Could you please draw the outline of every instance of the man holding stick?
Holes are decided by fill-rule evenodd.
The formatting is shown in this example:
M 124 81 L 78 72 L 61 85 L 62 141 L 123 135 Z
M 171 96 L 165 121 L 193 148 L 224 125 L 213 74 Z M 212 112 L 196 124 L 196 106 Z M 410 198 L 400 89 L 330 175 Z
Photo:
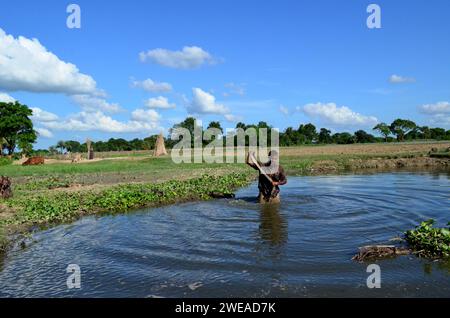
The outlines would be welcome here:
M 265 163 L 262 163 L 256 160 L 254 152 L 249 152 L 247 156 L 246 163 L 251 167 L 259 171 L 259 182 L 258 186 L 259 190 L 259 195 L 258 199 L 260 203 L 280 203 L 280 197 L 279 193 L 280 191 L 279 186 L 287 183 L 287 179 L 284 170 L 279 163 L 279 156 L 277 151 L 273 150 L 269 152 L 269 161 Z

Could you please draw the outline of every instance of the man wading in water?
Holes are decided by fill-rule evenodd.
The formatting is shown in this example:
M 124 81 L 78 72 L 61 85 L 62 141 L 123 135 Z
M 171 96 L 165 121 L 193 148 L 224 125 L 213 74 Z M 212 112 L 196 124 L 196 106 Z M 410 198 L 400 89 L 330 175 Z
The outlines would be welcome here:
M 280 197 L 279 193 L 280 191 L 279 186 L 287 183 L 287 179 L 284 170 L 279 163 L 279 159 L 278 152 L 274 150 L 269 152 L 269 161 L 266 163 L 262 163 L 256 160 L 253 152 L 249 152 L 247 156 L 246 163 L 251 167 L 259 171 L 259 182 L 258 186 L 259 190 L 259 195 L 258 199 L 260 203 L 280 203 Z

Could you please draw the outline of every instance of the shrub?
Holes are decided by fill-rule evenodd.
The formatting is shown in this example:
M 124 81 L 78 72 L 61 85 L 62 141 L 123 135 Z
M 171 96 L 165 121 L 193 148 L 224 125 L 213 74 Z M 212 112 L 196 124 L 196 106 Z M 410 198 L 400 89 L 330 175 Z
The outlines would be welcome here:
M 436 222 L 432 219 L 422 222 L 416 229 L 407 231 L 405 235 L 406 240 L 412 249 L 420 256 L 435 258 L 446 257 L 450 257 L 450 222 L 448 223 L 449 227 L 447 228 L 434 228 L 433 225 Z

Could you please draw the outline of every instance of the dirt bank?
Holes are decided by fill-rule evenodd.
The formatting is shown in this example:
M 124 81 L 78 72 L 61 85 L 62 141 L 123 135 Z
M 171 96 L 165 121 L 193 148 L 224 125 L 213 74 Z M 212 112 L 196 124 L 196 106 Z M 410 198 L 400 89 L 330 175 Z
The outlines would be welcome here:
M 371 170 L 377 169 L 382 170 L 394 170 L 399 168 L 412 169 L 418 169 L 422 168 L 427 169 L 433 168 L 446 169 L 450 169 L 450 159 L 444 159 L 425 157 L 414 157 L 410 158 L 391 158 L 355 159 L 351 159 L 343 161 L 327 160 L 318 161 L 314 162 L 310 168 L 310 174 L 318 174 L 335 173 L 345 171 L 350 171 L 370 169 Z

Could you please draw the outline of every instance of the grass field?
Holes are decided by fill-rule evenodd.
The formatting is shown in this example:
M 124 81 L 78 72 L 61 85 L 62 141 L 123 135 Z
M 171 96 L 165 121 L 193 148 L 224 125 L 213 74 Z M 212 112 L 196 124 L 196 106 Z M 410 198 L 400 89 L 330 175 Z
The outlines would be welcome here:
M 227 193 L 238 187 L 243 185 L 256 176 L 256 172 L 243 164 L 175 164 L 169 156 L 156 158 L 145 152 L 121 153 L 93 162 L 69 163 L 65 161 L 52 160 L 55 163 L 38 166 L 28 166 L 12 165 L 0 166 L 0 175 L 11 177 L 13 186 L 13 198 L 5 200 L 0 199 L 0 247 L 5 241 L 4 236 L 19 228 L 23 231 L 33 225 L 37 225 L 69 221 L 82 215 L 106 211 L 126 210 L 143 206 L 166 204 L 181 201 L 212 198 L 211 192 Z M 432 147 L 444 151 L 450 146 L 450 142 L 434 142 L 430 143 L 405 143 L 310 146 L 280 148 L 281 163 L 289 175 L 317 173 L 337 173 L 350 170 L 408 167 L 420 168 L 437 166 L 450 169 L 448 158 L 431 158 L 427 155 Z M 204 188 L 201 184 L 209 185 Z

